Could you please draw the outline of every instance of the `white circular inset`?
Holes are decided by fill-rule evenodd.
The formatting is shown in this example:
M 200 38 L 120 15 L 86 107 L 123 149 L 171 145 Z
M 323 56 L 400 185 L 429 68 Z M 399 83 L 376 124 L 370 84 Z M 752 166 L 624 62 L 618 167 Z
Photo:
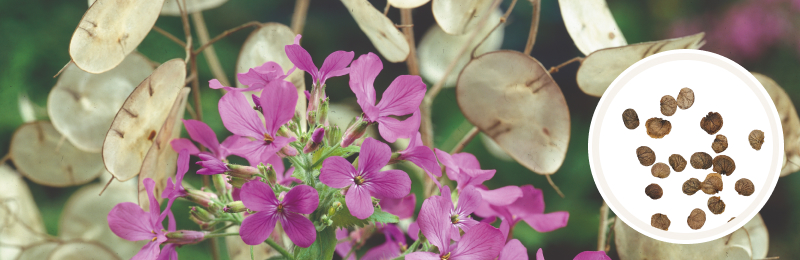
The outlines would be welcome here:
M 589 136 L 589 159 L 593 176 L 601 195 L 618 217 L 634 229 L 652 238 L 671 243 L 688 244 L 707 242 L 727 235 L 740 228 L 759 212 L 771 194 L 777 182 L 783 161 L 783 135 L 779 115 L 768 93 L 749 72 L 731 60 L 713 53 L 696 50 L 674 50 L 653 55 L 636 63 L 623 72 L 608 88 L 600 100 L 592 119 Z M 727 155 L 735 161 L 736 169 L 730 176 L 722 175 L 723 190 L 712 196 L 699 191 L 692 196 L 682 193 L 682 183 L 694 177 L 702 182 L 713 169 L 694 169 L 689 162 L 694 152 L 705 152 L 712 156 Z M 644 166 L 637 160 L 636 149 L 641 146 L 649 146 L 656 155 L 656 162 L 669 164 L 668 159 L 671 154 L 679 154 L 688 162 L 683 172 L 675 172 L 671 167 L 669 176 L 662 179 L 651 175 L 651 166 Z M 679 108 L 673 116 L 664 116 L 660 110 L 660 100 L 665 94 L 676 98 L 680 90 L 685 87 L 692 89 L 695 96 L 694 104 L 685 110 Z M 653 116 L 671 121 L 672 128 L 669 134 L 658 140 L 647 136 L 645 122 Z M 719 112 L 723 119 L 723 127 L 711 136 L 700 127 L 700 120 L 710 112 Z M 686 222 L 690 212 L 698 207 L 706 213 L 706 223 L 698 230 L 691 230 Z M 751 179 L 756 191 L 750 196 L 738 195 L 733 186 L 741 178 Z M 631 107 L 638 113 L 640 125 L 632 130 L 626 128 L 622 119 L 623 111 Z M 753 150 L 748 141 L 749 133 L 757 128 L 765 133 L 765 142 L 759 151 Z M 671 223 L 667 232 L 650 226 L 651 216 L 657 213 L 666 214 Z M 726 205 L 724 212 L 718 215 L 711 213 L 706 202 L 713 196 L 718 196 Z M 645 195 L 645 187 L 653 182 L 663 188 L 663 196 L 656 201 Z M 728 148 L 717 154 L 710 148 L 717 134 L 727 136 Z

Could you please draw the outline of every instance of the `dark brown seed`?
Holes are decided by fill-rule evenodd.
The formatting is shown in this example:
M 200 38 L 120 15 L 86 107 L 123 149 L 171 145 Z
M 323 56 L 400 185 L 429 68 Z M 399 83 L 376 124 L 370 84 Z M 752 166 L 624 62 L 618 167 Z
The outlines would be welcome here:
M 653 138 L 659 139 L 665 136 L 670 133 L 671 129 L 671 123 L 667 120 L 660 118 L 651 118 L 646 121 L 646 130 L 648 135 Z
M 714 197 L 710 197 L 707 203 L 707 205 L 709 209 L 713 214 L 718 214 L 716 215 L 723 213 L 725 209 L 725 203 L 721 200 L 719 196 L 712 196 Z
M 687 162 L 681 155 L 677 154 L 674 154 L 669 157 L 669 163 L 673 170 L 677 172 L 680 172 L 684 170 L 687 164 Z
M 653 183 L 653 184 L 648 185 L 645 190 L 646 195 L 651 198 L 651 199 L 656 200 L 662 197 L 663 193 L 663 191 L 661 187 L 657 184 Z
M 683 193 L 687 194 L 688 195 L 692 195 L 694 194 L 700 189 L 701 183 L 698 179 L 694 178 L 692 178 L 683 183 L 682 189 Z
M 700 127 L 710 135 L 712 135 L 716 133 L 720 130 L 723 125 L 723 120 L 720 114 L 716 112 L 709 112 L 708 115 L 701 119 Z
M 671 222 L 666 215 L 659 213 L 657 213 L 651 216 L 651 226 L 660 229 L 667 231 L 671 223 Z
M 626 128 L 630 129 L 634 129 L 638 127 L 639 125 L 639 120 L 638 115 L 635 110 L 634 110 L 630 108 L 624 111 L 622 115 L 623 121 Z
M 753 194 L 754 192 L 754 186 L 752 182 L 748 179 L 744 178 L 738 180 L 735 184 L 735 190 L 736 190 L 738 194 L 745 196 L 749 196 Z
M 723 183 L 721 177 L 721 175 L 717 173 L 712 173 L 707 175 L 705 179 L 701 185 L 701 189 L 704 193 L 709 194 L 715 194 L 722 190 L 723 188 Z
M 728 142 L 726 137 L 723 135 L 717 135 L 715 139 L 712 143 L 712 150 L 717 153 L 720 153 L 726 150 L 728 146 Z
M 646 146 L 642 146 L 638 148 L 637 147 L 636 154 L 637 152 L 637 157 L 640 163 L 644 166 L 648 166 L 652 165 L 655 161 L 656 157 L 655 158 L 655 154 L 652 149 Z
M 760 130 L 753 130 L 749 135 L 749 142 L 752 148 L 756 150 L 760 150 L 764 142 L 764 132 Z
M 692 229 L 696 230 L 701 228 L 704 224 L 706 220 L 706 215 L 704 211 L 698 208 L 697 208 L 693 210 L 692 211 L 687 219 L 688 226 Z
M 712 162 L 713 166 L 713 171 L 728 176 L 730 176 L 735 169 L 736 167 L 734 162 L 729 156 L 723 155 L 719 155 L 714 158 Z
M 661 113 L 666 116 L 673 116 L 676 111 L 677 107 L 677 103 L 675 99 L 671 96 L 670 95 L 666 95 L 662 97 L 660 101 L 660 105 Z
M 708 154 L 704 152 L 695 152 L 690 158 L 690 163 L 694 169 L 707 169 L 711 168 L 713 164 L 712 161 L 712 157 Z
M 677 97 L 677 105 L 679 108 L 684 110 L 689 108 L 693 105 L 695 97 L 693 92 L 691 89 L 687 88 L 682 88 L 679 93 Z
M 651 174 L 655 177 L 661 178 L 665 178 L 669 176 L 670 174 L 670 168 L 667 164 L 659 162 L 652 166 L 651 170 Z

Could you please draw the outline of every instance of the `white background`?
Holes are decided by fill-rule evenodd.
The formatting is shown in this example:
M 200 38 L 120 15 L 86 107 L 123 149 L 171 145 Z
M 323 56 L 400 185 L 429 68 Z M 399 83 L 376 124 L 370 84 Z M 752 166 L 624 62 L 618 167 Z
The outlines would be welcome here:
M 598 149 L 603 172 L 611 191 L 607 196 L 613 196 L 636 218 L 649 225 L 651 216 L 656 213 L 666 214 L 671 221 L 669 232 L 690 233 L 711 229 L 725 224 L 733 217 L 739 216 L 754 200 L 760 189 L 768 189 L 771 184 L 766 182 L 772 156 L 783 156 L 771 154 L 773 144 L 770 139 L 777 135 L 769 131 L 768 114 L 750 88 L 730 72 L 707 62 L 680 60 L 656 65 L 633 77 L 611 100 L 608 112 L 603 115 Z M 724 190 L 714 195 L 709 195 L 699 191 L 690 197 L 682 192 L 682 183 L 691 178 L 696 178 L 702 182 L 713 168 L 705 170 L 692 168 L 689 162 L 692 154 L 696 152 L 704 152 L 714 157 L 718 155 L 710 147 L 717 134 L 725 135 L 728 140 L 728 149 L 719 154 L 730 156 L 735 162 L 736 170 L 729 176 L 722 176 Z M 653 177 L 650 172 L 651 166 L 642 166 L 637 159 L 636 150 L 640 146 L 648 146 L 656 153 L 656 161 L 669 164 L 668 159 L 671 154 L 680 154 L 687 162 L 686 170 L 676 173 L 670 166 L 671 174 L 663 179 Z M 682 87 L 692 88 L 696 97 L 693 106 L 686 110 L 678 109 L 673 116 L 664 116 L 660 111 L 660 98 L 666 94 L 676 98 Z M 661 139 L 653 139 L 646 134 L 645 123 L 651 117 L 664 118 L 672 123 L 671 133 Z M 720 112 L 725 123 L 718 133 L 710 135 L 700 128 L 700 120 L 711 111 Z M 706 224 L 698 231 L 690 229 L 687 224 L 687 216 L 694 208 L 701 208 L 706 214 Z M 741 178 L 748 178 L 753 182 L 756 190 L 754 195 L 748 197 L 736 194 L 734 183 Z M 638 114 L 640 125 L 634 130 L 625 129 L 622 118 L 623 110 L 633 108 Z M 748 134 L 756 128 L 765 132 L 765 141 L 760 151 L 752 149 L 748 141 Z M 708 210 L 707 201 L 710 196 L 720 196 L 726 205 L 725 212 L 717 216 Z M 652 183 L 659 184 L 664 191 L 662 198 L 654 201 L 644 194 L 645 187 Z

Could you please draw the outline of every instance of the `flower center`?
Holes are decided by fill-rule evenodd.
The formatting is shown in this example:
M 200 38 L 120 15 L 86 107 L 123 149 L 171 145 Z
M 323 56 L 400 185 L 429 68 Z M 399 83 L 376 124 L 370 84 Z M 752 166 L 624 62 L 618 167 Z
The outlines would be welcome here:
M 268 134 L 270 133 L 265 133 L 264 136 L 264 140 L 265 144 L 269 145 L 270 144 L 274 141 L 274 138 L 270 135 Z
M 279 212 L 283 212 L 284 208 L 285 207 L 281 204 L 280 203 L 277 207 L 277 211 Z
M 365 180 L 364 179 L 362 176 L 357 176 L 354 178 L 354 182 L 358 185 L 359 185 L 363 184 Z
M 450 252 L 446 253 L 448 254 L 442 255 L 440 259 L 443 260 L 448 260 L 450 258 L 451 254 Z
M 459 221 L 459 216 L 455 214 L 451 216 L 451 220 L 452 224 L 458 224 L 460 220 Z

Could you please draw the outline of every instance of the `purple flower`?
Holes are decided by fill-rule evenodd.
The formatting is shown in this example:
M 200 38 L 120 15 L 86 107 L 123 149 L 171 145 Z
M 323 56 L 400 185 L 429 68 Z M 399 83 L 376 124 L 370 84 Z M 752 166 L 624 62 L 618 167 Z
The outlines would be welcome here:
M 189 168 L 189 151 L 186 149 L 184 149 L 179 152 L 177 162 L 177 167 L 176 178 L 174 184 L 171 177 L 169 177 L 165 188 L 161 195 L 162 198 L 175 199 L 179 197 L 182 197 L 187 195 L 185 190 L 182 185 L 182 181 Z
M 295 245 L 302 247 L 309 247 L 316 238 L 316 231 L 313 223 L 307 218 L 300 214 L 310 214 L 317 208 L 319 201 L 318 192 L 312 187 L 305 185 L 296 186 L 286 193 L 282 201 L 278 199 L 270 186 L 260 181 L 252 181 L 244 184 L 240 194 L 242 201 L 247 208 L 257 212 L 245 218 L 242 223 L 240 233 L 242 240 L 249 245 L 257 245 L 265 241 L 271 234 L 279 220 L 287 235 Z
M 170 200 L 164 212 L 160 212 L 160 206 L 154 195 L 155 182 L 151 178 L 146 178 L 143 182 L 147 191 L 150 202 L 150 208 L 149 212 L 144 212 L 137 204 L 129 202 L 118 203 L 108 214 L 107 219 L 110 228 L 117 236 L 130 241 L 150 240 L 132 259 L 137 260 L 148 260 L 157 258 L 160 252 L 159 245 L 168 240 L 162 222 L 167 215 L 171 215 L 170 207 L 172 200 Z M 170 228 L 174 226 L 174 218 L 171 218 Z
M 289 82 L 285 81 L 285 78 L 292 74 L 297 67 L 292 67 L 289 71 L 284 74 L 283 70 L 280 65 L 273 61 L 269 61 L 257 67 L 249 69 L 248 73 L 239 73 L 237 74 L 239 82 L 246 85 L 250 87 L 240 91 L 249 91 L 261 89 L 270 86 L 292 84 Z
M 513 239 L 508 241 L 499 255 L 497 260 L 528 260 L 527 250 L 518 239 Z
M 229 92 L 222 97 L 219 103 L 219 110 L 223 123 L 228 130 L 237 135 L 255 138 L 255 141 L 245 143 L 236 149 L 236 153 L 255 156 L 258 158 L 278 152 L 283 147 L 296 139 L 292 137 L 276 136 L 279 128 L 291 120 L 294 114 L 297 97 L 297 91 L 292 87 L 282 86 L 263 90 L 259 100 L 263 108 L 264 124 L 257 113 L 248 103 L 245 96 L 239 92 Z
M 416 197 L 414 193 L 412 193 L 404 197 L 398 199 L 390 198 L 385 198 L 380 200 L 379 204 L 383 211 L 396 215 L 400 219 L 404 219 L 413 217 L 415 209 L 416 201 Z
M 585 251 L 580 253 L 572 260 L 611 260 L 611 258 L 607 256 L 605 252 L 603 251 Z M 537 252 L 536 256 L 536 260 L 544 260 L 542 249 L 540 248 Z M 497 259 L 500 260 L 504 260 L 502 259 Z
M 361 257 L 361 260 L 376 260 L 393 259 L 401 254 L 402 247 L 407 247 L 405 237 L 402 231 L 396 226 L 392 224 L 386 224 L 382 225 L 378 224 L 378 231 L 384 234 L 386 239 L 385 243 L 370 249 Z
M 482 200 L 490 204 L 501 206 L 507 205 L 513 202 L 518 198 L 522 196 L 522 192 L 520 188 L 516 186 L 506 186 L 493 190 L 489 190 L 482 187 L 483 182 L 492 178 L 497 170 L 482 170 L 478 161 L 474 155 L 467 153 L 459 153 L 451 155 L 436 148 L 435 152 L 440 162 L 445 165 L 447 176 L 458 183 L 457 189 L 461 190 L 471 186 L 478 187 L 477 191 L 481 194 Z
M 460 229 L 466 232 L 472 227 L 478 224 L 479 222 L 469 217 L 481 204 L 481 196 L 474 187 L 469 187 L 461 191 L 459 195 L 458 206 L 453 204 L 449 186 L 442 186 L 441 191 L 441 198 L 443 198 L 444 206 L 450 210 L 448 215 L 440 216 L 450 221 L 451 225 L 451 239 L 458 241 L 460 238 Z
M 336 51 L 328 56 L 323 63 L 322 67 L 318 69 L 314 64 L 310 55 L 304 48 L 299 45 L 299 41 L 302 35 L 297 35 L 294 44 L 285 46 L 285 51 L 290 61 L 299 69 L 307 72 L 312 76 L 313 84 L 320 86 L 325 84 L 325 82 L 328 78 L 342 76 L 348 74 L 351 69 L 347 67 L 351 62 L 354 56 L 354 52 Z
M 404 160 L 409 161 L 422 168 L 438 187 L 442 187 L 436 177 L 441 177 L 441 167 L 439 164 L 433 151 L 422 143 L 421 138 L 421 134 L 418 132 L 411 137 L 408 147 L 404 150 L 399 152 L 398 160 Z
M 475 212 L 476 215 L 486 218 L 494 216 L 502 218 L 504 222 L 508 221 L 511 230 L 519 221 L 523 220 L 531 226 L 535 230 L 541 232 L 549 232 L 566 226 L 569 217 L 569 213 L 565 211 L 561 211 L 544 214 L 544 201 L 541 190 L 533 187 L 532 185 L 525 185 L 521 187 L 523 196 L 507 206 L 499 206 L 484 202 Z
M 227 164 L 223 162 L 217 158 L 210 155 L 204 154 L 202 153 L 198 155 L 202 161 L 198 161 L 196 164 L 200 165 L 204 168 L 197 171 L 197 174 L 205 175 L 209 175 L 218 174 L 226 172 L 230 170 L 227 165 Z M 233 93 L 232 91 L 228 93 Z
M 414 252 L 405 257 L 409 260 L 437 260 L 441 259 L 458 260 L 491 260 L 498 256 L 503 248 L 505 239 L 499 230 L 485 223 L 480 223 L 467 230 L 458 243 L 451 245 L 451 222 L 447 219 L 441 218 L 450 212 L 444 198 L 433 196 L 424 202 L 418 218 L 418 223 L 422 232 L 429 241 L 438 248 L 440 253 L 420 252 Z
M 320 144 L 322 143 L 325 132 L 324 128 L 318 128 L 313 131 L 311 138 L 306 145 L 303 150 L 303 153 L 309 153 L 314 151 L 319 148 Z
M 352 240 L 346 240 L 349 236 L 349 231 L 345 228 L 337 228 L 335 232 L 337 241 L 341 241 L 335 246 L 335 252 L 342 258 L 350 254 L 347 260 L 356 260 L 355 252 L 351 253 L 352 248 L 354 244 Z
M 398 138 L 411 138 L 418 132 L 421 117 L 417 111 L 426 91 L 426 86 L 420 77 L 415 75 L 400 75 L 390 85 L 383 94 L 381 101 L 376 105 L 376 94 L 373 84 L 375 79 L 384 66 L 378 57 L 373 52 L 361 56 L 352 63 L 350 77 L 350 87 L 357 97 L 357 101 L 364 113 L 364 119 L 371 123 L 379 122 L 379 132 L 384 139 L 392 143 Z M 412 114 L 411 118 L 401 121 L 390 116 L 404 116 Z
M 320 182 L 334 188 L 344 188 L 350 186 L 345 195 L 345 202 L 352 215 L 360 219 L 365 219 L 373 214 L 374 210 L 372 203 L 371 196 L 382 198 L 401 198 L 410 193 L 411 181 L 408 175 L 401 170 L 395 170 L 379 171 L 390 161 L 391 151 L 388 145 L 368 137 L 362 144 L 359 157 L 359 170 L 355 169 L 352 164 L 345 159 L 337 156 L 327 158 L 323 163 L 320 175 Z
M 208 125 L 200 121 L 188 119 L 184 119 L 183 122 L 187 132 L 193 141 L 194 140 L 209 149 L 207 153 L 221 160 L 225 160 L 229 155 L 233 154 L 233 149 L 248 141 L 240 136 L 234 135 L 228 137 L 220 144 L 215 133 L 213 131 Z M 172 149 L 178 152 L 186 148 L 191 155 L 197 155 L 202 152 L 189 140 L 184 138 L 179 138 L 171 141 Z

